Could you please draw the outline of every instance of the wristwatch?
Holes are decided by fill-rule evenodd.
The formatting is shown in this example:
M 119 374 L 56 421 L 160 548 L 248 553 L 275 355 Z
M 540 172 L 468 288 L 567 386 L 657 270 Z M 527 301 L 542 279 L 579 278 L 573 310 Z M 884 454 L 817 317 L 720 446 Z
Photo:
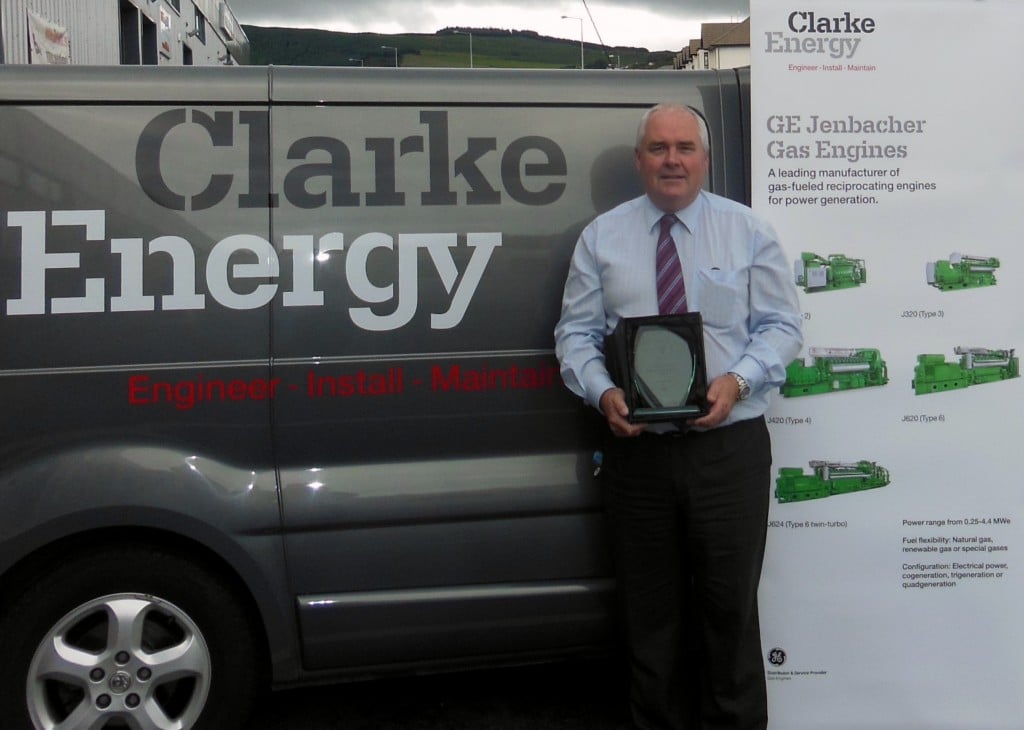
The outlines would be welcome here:
M 739 389 L 738 400 L 745 400 L 749 397 L 751 392 L 749 383 L 747 381 L 743 376 L 738 373 L 729 371 L 729 373 L 735 380 Z

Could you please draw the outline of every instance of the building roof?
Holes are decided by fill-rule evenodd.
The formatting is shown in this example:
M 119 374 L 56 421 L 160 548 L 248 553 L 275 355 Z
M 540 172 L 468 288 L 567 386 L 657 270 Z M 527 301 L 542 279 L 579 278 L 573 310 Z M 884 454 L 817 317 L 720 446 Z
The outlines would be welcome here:
M 749 17 L 739 23 L 701 23 L 701 30 L 700 47 L 707 49 L 724 46 L 750 46 L 750 21 Z

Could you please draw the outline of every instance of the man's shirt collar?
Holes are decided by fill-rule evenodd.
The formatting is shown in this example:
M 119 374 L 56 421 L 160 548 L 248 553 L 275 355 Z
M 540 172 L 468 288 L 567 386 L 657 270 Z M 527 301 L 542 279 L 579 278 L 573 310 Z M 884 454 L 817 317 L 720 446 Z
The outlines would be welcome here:
M 696 199 L 688 206 L 674 213 L 691 234 L 695 232 L 703 207 L 706 203 L 705 194 L 702 190 Z M 654 230 L 665 213 L 652 202 L 649 197 L 645 196 L 645 219 L 650 230 Z

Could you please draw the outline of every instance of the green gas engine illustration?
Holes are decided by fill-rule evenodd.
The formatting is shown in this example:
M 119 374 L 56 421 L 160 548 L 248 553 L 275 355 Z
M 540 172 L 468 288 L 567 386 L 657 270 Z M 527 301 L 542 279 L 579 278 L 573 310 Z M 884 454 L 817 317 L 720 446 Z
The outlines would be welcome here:
M 824 498 L 836 495 L 884 487 L 890 483 L 890 476 L 888 470 L 871 461 L 841 462 L 813 460 L 809 462 L 812 472 L 808 475 L 800 468 L 786 467 L 780 468 L 776 483 L 775 495 L 779 503 L 793 502 Z
M 884 385 L 888 382 L 887 365 L 876 348 L 809 348 L 807 360 L 795 359 L 786 367 L 786 380 L 780 388 L 781 394 L 787 398 Z
M 997 349 L 962 347 L 957 346 L 953 352 L 960 357 L 959 361 L 947 362 L 942 354 L 924 354 L 918 355 L 912 386 L 917 395 L 953 390 L 1019 377 L 1019 358 L 1015 356 L 1014 349 Z
M 849 258 L 841 254 L 832 254 L 826 258 L 810 252 L 803 252 L 800 259 L 794 263 L 795 282 L 798 286 L 802 286 L 807 293 L 844 289 L 858 286 L 866 282 L 866 268 L 863 260 Z
M 926 278 L 928 284 L 944 291 L 991 286 L 996 284 L 995 270 L 1000 267 L 1000 260 L 994 257 L 973 256 L 953 253 L 948 260 L 940 260 L 926 264 Z

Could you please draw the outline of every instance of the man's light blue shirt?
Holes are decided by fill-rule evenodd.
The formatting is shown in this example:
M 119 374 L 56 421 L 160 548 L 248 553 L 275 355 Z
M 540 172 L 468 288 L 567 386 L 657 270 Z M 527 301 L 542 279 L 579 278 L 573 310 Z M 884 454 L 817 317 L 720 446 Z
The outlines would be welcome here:
M 770 390 L 784 382 L 786 365 L 798 355 L 802 342 L 800 309 L 790 267 L 773 229 L 744 205 L 703 191 L 693 203 L 676 214 L 680 221 L 671 229 L 682 263 L 688 310 L 702 313 L 708 381 L 729 371 L 742 375 L 751 387 L 749 399 L 737 402 L 724 424 L 755 417 L 766 412 Z M 556 350 L 564 381 L 570 389 L 597 409 L 601 395 L 614 385 L 604 364 L 604 337 L 612 332 L 620 318 L 658 314 L 655 267 L 659 219 L 664 215 L 645 194 L 597 217 L 584 229 L 577 243 L 563 295 L 562 316 L 555 330 Z

